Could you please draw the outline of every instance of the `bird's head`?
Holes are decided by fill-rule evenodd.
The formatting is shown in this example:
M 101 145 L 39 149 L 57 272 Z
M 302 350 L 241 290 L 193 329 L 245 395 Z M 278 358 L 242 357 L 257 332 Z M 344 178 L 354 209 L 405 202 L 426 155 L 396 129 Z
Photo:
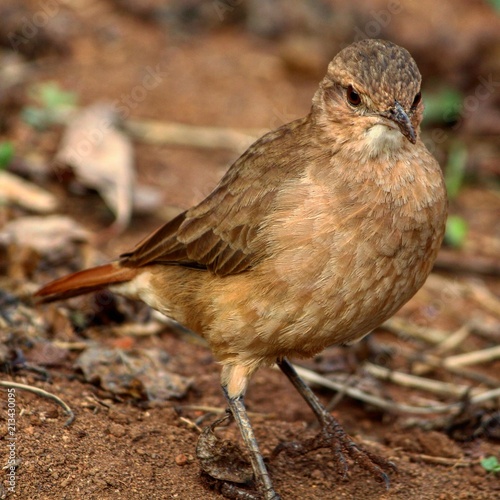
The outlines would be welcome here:
M 421 75 L 415 62 L 407 50 L 387 41 L 368 39 L 350 45 L 338 53 L 329 65 L 327 74 L 323 80 L 313 100 L 312 114 L 318 124 L 330 131 L 335 140 L 347 143 L 354 138 L 359 148 L 370 156 L 376 156 L 381 153 L 390 154 L 399 150 L 405 144 L 417 142 L 423 111 L 420 89 L 421 83 Z

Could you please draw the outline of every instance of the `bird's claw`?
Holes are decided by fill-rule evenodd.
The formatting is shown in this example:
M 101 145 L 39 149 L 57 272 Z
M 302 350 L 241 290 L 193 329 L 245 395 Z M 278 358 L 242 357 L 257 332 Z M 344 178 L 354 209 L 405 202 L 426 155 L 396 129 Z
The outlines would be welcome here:
M 384 482 L 387 489 L 390 487 L 390 480 L 386 470 L 398 471 L 396 467 L 392 462 L 377 454 L 370 452 L 353 441 L 351 437 L 345 432 L 340 424 L 331 416 L 324 422 L 319 433 L 314 437 L 301 442 L 280 443 L 272 453 L 272 458 L 284 451 L 291 456 L 299 456 L 308 452 L 323 448 L 331 448 L 333 452 L 333 458 L 342 477 L 347 478 L 349 468 L 348 464 L 347 457 L 368 471 L 379 480 Z

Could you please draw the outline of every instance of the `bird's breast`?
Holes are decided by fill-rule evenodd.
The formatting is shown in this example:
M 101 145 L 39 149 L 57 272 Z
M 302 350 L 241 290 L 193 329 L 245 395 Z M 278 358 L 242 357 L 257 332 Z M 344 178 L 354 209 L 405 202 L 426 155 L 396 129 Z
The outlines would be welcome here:
M 282 195 L 279 217 L 275 216 L 271 244 L 274 257 L 268 264 L 278 286 L 289 291 L 283 300 L 298 304 L 295 314 L 295 326 L 290 322 L 290 336 L 303 335 L 303 352 L 337 342 L 348 343 L 364 335 L 393 314 L 421 287 L 430 271 L 443 236 L 446 207 L 445 195 L 439 168 L 421 169 L 417 166 L 411 174 L 394 171 L 386 173 L 391 176 L 392 190 L 373 176 L 367 176 L 360 182 L 339 182 L 331 184 L 313 179 L 304 179 L 300 185 Z

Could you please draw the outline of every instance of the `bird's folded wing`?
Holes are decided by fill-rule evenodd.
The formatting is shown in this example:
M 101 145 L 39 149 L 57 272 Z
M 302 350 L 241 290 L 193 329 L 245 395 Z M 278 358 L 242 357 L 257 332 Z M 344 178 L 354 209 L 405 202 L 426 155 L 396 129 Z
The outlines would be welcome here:
M 263 144 L 256 143 L 255 147 L 244 154 L 227 173 L 218 186 L 204 201 L 173 219 L 144 240 L 132 251 L 121 256 L 121 265 L 138 267 L 150 264 L 173 264 L 206 269 L 220 276 L 240 273 L 252 267 L 266 256 L 265 246 L 258 235 L 266 217 L 270 210 L 278 188 L 282 182 L 277 172 L 281 169 L 275 163 L 273 158 L 258 158 L 260 148 Z M 250 164 L 242 165 L 249 160 L 249 156 L 257 156 Z
M 174 264 L 205 269 L 221 276 L 243 272 L 257 263 L 264 256 L 256 237 L 262 218 L 262 214 L 268 209 L 273 197 L 273 191 L 255 189 L 248 185 L 243 192 L 234 193 L 230 186 L 220 185 L 216 191 L 199 205 L 181 214 L 163 226 L 143 241 L 132 252 L 121 255 L 121 265 L 138 267 L 150 264 Z
M 177 216 L 144 240 L 132 251 L 121 256 L 121 265 L 138 267 L 150 264 L 173 264 L 206 269 L 220 276 L 242 273 L 267 257 L 267 244 L 260 235 L 271 211 L 278 191 L 286 181 L 301 174 L 303 160 L 297 155 L 289 155 L 298 147 L 301 127 L 307 122 L 304 117 L 265 135 L 250 147 L 232 166 L 212 193 L 198 205 Z M 276 142 L 270 147 L 270 142 Z

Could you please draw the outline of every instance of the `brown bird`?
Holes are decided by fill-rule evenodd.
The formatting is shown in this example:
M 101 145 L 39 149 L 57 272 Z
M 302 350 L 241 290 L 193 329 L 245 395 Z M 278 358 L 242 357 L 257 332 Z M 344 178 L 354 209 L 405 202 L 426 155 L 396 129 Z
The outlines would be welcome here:
M 423 112 L 420 87 L 422 78 L 414 60 L 405 49 L 384 40 L 365 40 L 350 45 L 335 56 L 313 99 L 310 114 L 261 137 L 235 162 L 212 193 L 198 205 L 180 214 L 112 263 L 66 276 L 43 287 L 36 295 L 46 301 L 63 299 L 106 287 L 125 296 L 139 299 L 203 336 L 222 366 L 222 389 L 248 448 L 259 494 L 266 499 L 278 499 L 258 447 L 242 400 L 251 376 L 260 366 L 277 364 L 309 404 L 322 426 L 318 437 L 290 448 L 295 453 L 331 446 L 344 474 L 347 456 L 388 482 L 385 470 L 393 465 L 355 444 L 295 372 L 286 357 L 312 357 L 327 346 L 356 342 L 392 315 L 416 293 L 427 278 L 443 238 L 447 204 L 441 168 L 420 139 L 420 124 Z

